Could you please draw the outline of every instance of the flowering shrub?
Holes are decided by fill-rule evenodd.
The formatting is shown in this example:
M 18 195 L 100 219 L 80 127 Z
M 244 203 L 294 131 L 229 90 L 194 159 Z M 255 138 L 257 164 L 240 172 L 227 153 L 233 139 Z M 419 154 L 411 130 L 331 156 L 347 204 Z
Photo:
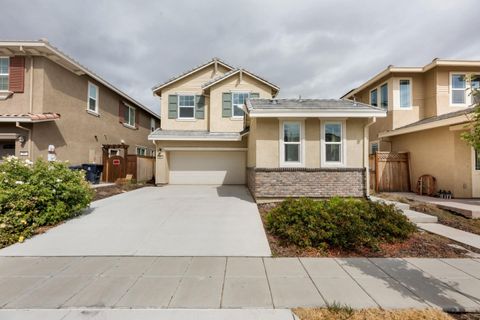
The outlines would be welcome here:
M 91 189 L 85 180 L 83 172 L 70 170 L 64 162 L 48 162 L 40 160 L 34 163 L 13 157 L 7 157 L 0 165 L 0 248 L 24 239 L 29 236 L 40 226 L 52 225 L 77 215 L 90 204 L 92 197 Z

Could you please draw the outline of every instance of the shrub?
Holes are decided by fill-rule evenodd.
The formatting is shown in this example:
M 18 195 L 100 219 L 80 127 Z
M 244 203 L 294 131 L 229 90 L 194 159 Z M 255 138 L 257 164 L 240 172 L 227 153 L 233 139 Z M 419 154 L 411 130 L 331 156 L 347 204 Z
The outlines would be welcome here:
M 14 157 L 8 157 L 0 166 L 0 248 L 23 239 L 31 235 L 37 227 L 55 224 L 78 214 L 91 203 L 92 195 L 91 189 L 85 180 L 83 172 L 70 170 L 64 162 L 48 162 L 40 160 L 35 163 L 18 159 Z
M 301 247 L 314 247 L 322 249 L 332 247 L 350 250 L 362 247 L 376 248 L 380 242 L 394 242 L 408 238 L 415 230 L 415 226 L 409 222 L 405 216 L 392 205 L 357 199 L 346 199 L 337 197 L 329 200 L 317 201 L 308 198 L 292 199 L 286 199 L 266 215 L 266 224 L 269 231 L 287 243 L 297 245 Z

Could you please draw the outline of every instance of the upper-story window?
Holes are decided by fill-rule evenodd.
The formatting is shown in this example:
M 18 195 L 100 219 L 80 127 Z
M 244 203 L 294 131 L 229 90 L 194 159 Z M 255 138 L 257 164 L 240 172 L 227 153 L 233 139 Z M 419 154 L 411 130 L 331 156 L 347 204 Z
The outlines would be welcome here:
M 156 123 L 155 118 L 152 117 L 150 123 L 151 128 L 151 132 L 155 131 L 156 129 Z
M 411 83 L 410 79 L 400 79 L 399 82 L 399 87 L 400 97 L 399 106 L 402 108 L 410 108 L 412 105 L 412 96 Z
M 98 113 L 98 97 L 99 93 L 98 86 L 94 85 L 94 84 L 89 82 L 88 85 L 88 107 L 87 105 L 88 111 L 90 111 L 96 113 Z
M 382 108 L 387 109 L 388 107 L 388 84 L 386 83 L 380 87 L 380 104 Z
M 178 98 L 178 118 L 181 119 L 194 119 L 195 117 L 195 96 L 193 95 L 179 95 Z
M 0 57 L 0 91 L 7 91 L 9 88 L 9 66 L 10 62 L 8 57 Z
M 471 87 L 472 91 L 471 96 L 471 100 L 472 104 L 475 104 L 480 103 L 480 75 L 473 75 L 471 78 Z
M 281 131 L 281 157 L 280 161 L 283 166 L 301 166 L 303 163 L 303 159 L 302 154 L 303 150 L 302 141 L 303 137 L 302 128 L 302 121 L 282 121 Z
M 136 115 L 135 108 L 129 105 L 125 105 L 124 114 L 124 124 L 133 127 L 135 127 L 135 123 L 136 119 L 135 120 Z
M 370 105 L 374 106 L 378 106 L 378 92 L 376 88 L 370 91 Z
M 465 105 L 466 103 L 466 79 L 465 74 L 451 74 L 451 104 L 454 105 Z
M 249 97 L 249 93 L 239 93 L 236 92 L 232 93 L 232 115 L 233 117 L 237 117 L 239 118 L 244 116 L 243 106 L 245 102 Z

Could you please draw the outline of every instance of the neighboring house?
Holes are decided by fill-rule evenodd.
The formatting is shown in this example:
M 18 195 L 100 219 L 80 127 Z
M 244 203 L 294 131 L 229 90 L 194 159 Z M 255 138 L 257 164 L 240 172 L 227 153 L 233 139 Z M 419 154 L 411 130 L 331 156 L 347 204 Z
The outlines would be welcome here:
M 67 160 L 73 165 L 88 163 L 102 164 L 105 156 L 133 154 L 154 156 L 153 145 L 147 139 L 149 133 L 159 127 L 159 116 L 143 105 L 92 72 L 45 41 L 5 41 L 0 43 L 0 156 L 15 155 L 21 158 L 34 160 L 40 158 L 48 159 L 49 155 L 53 155 L 59 160 Z M 124 145 L 130 146 L 125 151 Z
M 460 139 L 462 132 L 469 130 L 468 124 L 471 120 L 473 102 L 472 90 L 480 87 L 480 61 L 441 60 L 437 59 L 422 67 L 398 67 L 390 66 L 357 88 L 345 94 L 342 98 L 350 99 L 380 107 L 387 111 L 387 117 L 376 121 L 370 128 L 370 152 L 381 151 L 410 152 L 410 176 L 412 190 L 415 189 L 418 178 L 427 173 L 437 178 L 437 188 L 452 191 L 455 197 L 480 197 L 480 154 Z
M 161 109 L 162 119 L 161 128 L 152 133 L 149 137 L 157 146 L 156 182 L 175 184 L 247 184 L 256 200 L 281 198 L 292 196 L 330 197 L 335 195 L 361 197 L 367 195 L 365 170 L 368 165 L 368 134 L 367 126 L 373 117 L 383 117 L 387 114 L 383 110 L 368 105 L 340 100 L 300 99 L 274 99 L 280 88 L 247 70 L 234 68 L 218 59 L 209 62 L 153 88 L 153 93 L 161 98 Z

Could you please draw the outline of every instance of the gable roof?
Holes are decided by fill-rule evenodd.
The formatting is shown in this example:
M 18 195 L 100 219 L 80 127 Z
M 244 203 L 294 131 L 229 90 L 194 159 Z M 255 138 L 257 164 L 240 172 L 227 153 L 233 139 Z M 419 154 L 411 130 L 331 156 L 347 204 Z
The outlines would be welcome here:
M 280 116 L 285 117 L 386 117 L 386 110 L 366 104 L 344 99 L 247 99 L 246 105 L 246 109 L 251 117 L 276 117 Z
M 476 107 L 471 107 L 469 108 L 460 110 L 436 116 L 429 117 L 407 125 L 400 127 L 396 129 L 379 133 L 379 137 L 386 137 L 399 135 L 409 133 L 440 127 L 450 125 L 465 123 L 471 120 L 467 117 L 476 110 Z
M 357 93 L 363 90 L 384 77 L 392 73 L 423 73 L 435 67 L 440 66 L 457 66 L 476 67 L 480 67 L 480 60 L 451 60 L 441 59 L 435 58 L 432 62 L 422 67 L 398 67 L 391 65 L 386 68 L 379 73 L 362 84 L 360 86 L 349 91 L 342 96 L 341 99 L 346 98 L 350 99 Z
M 167 86 L 188 76 L 192 74 L 210 66 L 216 63 L 230 70 L 233 70 L 234 68 L 220 59 L 215 57 L 209 61 L 185 72 L 168 80 L 153 87 L 152 86 L 152 90 L 154 94 L 159 90 Z
M 208 88 L 226 79 L 238 74 L 246 74 L 251 77 L 267 85 L 273 89 L 277 92 L 278 92 L 280 88 L 274 84 L 252 73 L 245 69 L 241 68 L 237 68 L 226 73 L 225 74 L 218 77 L 212 79 L 203 84 L 202 87 L 204 89 Z
M 50 44 L 47 40 L 42 39 L 37 41 L 0 41 L 0 55 L 4 54 L 9 55 L 25 55 L 42 56 L 56 63 L 79 76 L 87 75 L 119 95 L 124 99 L 147 112 L 151 115 L 160 120 L 160 116 L 144 105 L 116 87 L 99 76 L 69 56 Z

